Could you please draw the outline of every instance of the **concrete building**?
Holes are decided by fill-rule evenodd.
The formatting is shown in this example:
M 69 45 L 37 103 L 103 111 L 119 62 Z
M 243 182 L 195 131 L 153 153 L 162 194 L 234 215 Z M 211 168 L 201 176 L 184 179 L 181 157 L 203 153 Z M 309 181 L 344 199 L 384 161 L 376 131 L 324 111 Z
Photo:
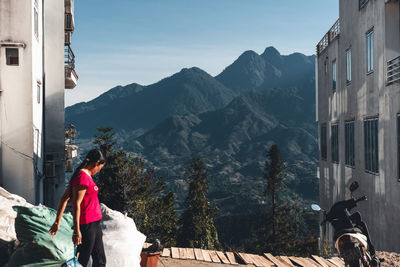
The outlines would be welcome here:
M 355 179 L 360 183 L 360 189 L 355 193 L 368 196 L 368 201 L 360 203 L 358 208 L 369 227 L 373 241 L 378 250 L 400 251 L 400 231 L 396 231 L 400 217 L 400 11 L 399 0 L 339 0 L 339 19 L 317 45 L 317 65 L 316 72 L 317 94 L 317 119 L 319 127 L 319 140 L 320 162 L 319 166 L 321 207 L 328 210 L 333 203 L 350 197 L 349 186 Z M 333 238 L 330 227 L 321 231 L 322 238 Z
M 0 0 L 0 161 L 0 185 L 9 191 L 22 196 L 32 203 L 43 203 L 50 206 L 55 207 L 64 189 L 65 182 L 64 109 L 64 89 L 75 87 L 78 78 L 74 70 L 74 58 L 70 45 L 71 35 L 74 29 L 73 10 L 73 0 Z

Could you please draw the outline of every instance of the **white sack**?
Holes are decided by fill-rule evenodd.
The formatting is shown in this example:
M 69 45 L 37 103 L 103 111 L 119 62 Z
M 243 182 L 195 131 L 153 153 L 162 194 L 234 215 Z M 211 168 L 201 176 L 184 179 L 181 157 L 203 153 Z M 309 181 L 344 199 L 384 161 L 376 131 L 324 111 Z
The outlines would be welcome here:
M 1 187 L 0 188 L 0 239 L 9 242 L 17 239 L 15 229 L 15 220 L 17 213 L 11 207 L 15 205 L 29 207 L 33 207 L 33 205 L 29 203 L 23 198 L 17 195 L 9 193 L 8 191 Z
M 102 203 L 101 207 L 103 218 L 101 223 L 103 234 L 103 240 L 105 252 L 107 260 L 107 267 L 140 267 L 140 254 L 146 239 L 146 236 L 139 232 L 136 227 L 135 223 L 132 218 L 128 217 L 117 211 L 112 210 Z

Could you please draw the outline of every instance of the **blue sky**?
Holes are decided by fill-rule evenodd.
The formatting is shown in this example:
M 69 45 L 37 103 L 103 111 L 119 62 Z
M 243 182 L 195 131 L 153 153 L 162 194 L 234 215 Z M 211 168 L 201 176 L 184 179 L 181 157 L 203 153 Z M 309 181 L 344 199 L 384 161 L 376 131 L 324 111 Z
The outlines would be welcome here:
M 91 100 L 114 86 L 127 84 L 135 82 L 144 85 L 152 84 L 186 67 L 198 66 L 212 75 L 217 75 L 247 49 L 262 53 L 267 46 L 275 46 L 283 55 L 298 52 L 310 55 L 315 53 L 315 46 L 338 18 L 338 0 L 176 0 L 77 0 L 75 4 L 75 31 L 72 37 L 72 48 L 76 56 L 76 68 L 79 78 L 77 87 L 72 90 L 66 90 L 66 106 L 79 102 Z

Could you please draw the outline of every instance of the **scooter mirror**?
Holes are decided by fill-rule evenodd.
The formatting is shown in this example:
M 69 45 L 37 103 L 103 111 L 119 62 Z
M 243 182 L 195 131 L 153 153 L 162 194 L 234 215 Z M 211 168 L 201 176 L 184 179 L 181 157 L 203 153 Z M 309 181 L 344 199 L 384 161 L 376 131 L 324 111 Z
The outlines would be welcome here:
M 320 206 L 316 204 L 312 204 L 311 206 L 312 210 L 316 211 L 320 211 L 321 210 Z
M 356 181 L 354 181 L 350 186 L 350 191 L 353 192 L 357 189 L 358 189 L 359 185 L 360 184 Z

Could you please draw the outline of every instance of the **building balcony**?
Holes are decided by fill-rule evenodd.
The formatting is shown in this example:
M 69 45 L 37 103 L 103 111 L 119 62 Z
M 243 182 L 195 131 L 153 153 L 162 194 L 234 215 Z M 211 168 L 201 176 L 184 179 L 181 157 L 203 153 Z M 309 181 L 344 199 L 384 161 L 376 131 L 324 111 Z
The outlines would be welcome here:
M 74 12 L 74 0 L 64 0 L 65 14 L 72 14 L 73 16 Z
M 73 89 L 77 84 L 78 76 L 75 71 L 75 57 L 73 52 L 69 45 L 67 45 L 64 50 L 65 76 L 65 88 L 68 89 Z
M 388 61 L 387 64 L 387 85 L 390 85 L 394 83 L 400 83 L 400 56 Z
M 74 1 L 72 0 L 64 0 L 65 12 L 64 23 L 65 27 L 65 31 L 69 32 L 73 32 L 74 30 Z
M 65 89 L 72 89 L 76 87 L 78 78 L 79 78 L 74 69 L 68 68 L 66 65 L 65 68 Z
M 317 51 L 317 55 L 318 55 L 324 51 L 329 45 L 332 42 L 337 38 L 339 37 L 340 33 L 340 24 L 339 19 L 338 19 L 317 45 L 316 49 Z

